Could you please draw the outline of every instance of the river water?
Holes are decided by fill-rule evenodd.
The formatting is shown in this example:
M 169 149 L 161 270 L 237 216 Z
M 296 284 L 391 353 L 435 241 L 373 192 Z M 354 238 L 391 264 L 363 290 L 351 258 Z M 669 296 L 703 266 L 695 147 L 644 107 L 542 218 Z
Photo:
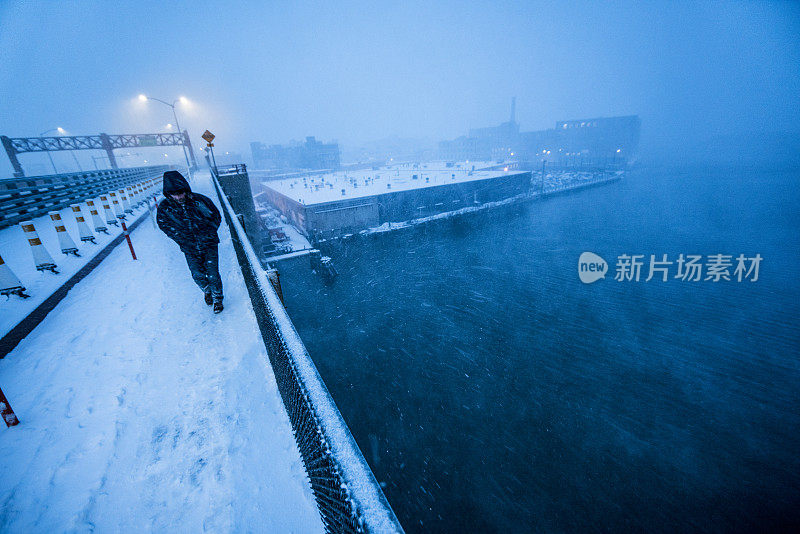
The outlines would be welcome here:
M 800 174 L 797 170 L 694 168 L 639 168 L 619 182 L 397 232 L 341 242 L 328 251 L 341 275 L 327 286 L 301 261 L 281 269 L 287 308 L 328 388 L 407 532 L 484 532 L 634 530 L 746 531 L 800 524 L 800 262 Z M 762 256 L 758 281 L 689 282 L 674 278 L 675 264 L 666 283 L 658 276 L 646 283 L 651 253 L 675 261 L 681 253 L 709 255 Z M 589 286 L 578 280 L 578 256 L 593 251 L 609 262 L 610 275 Z M 613 280 L 618 256 L 645 254 L 641 281 Z

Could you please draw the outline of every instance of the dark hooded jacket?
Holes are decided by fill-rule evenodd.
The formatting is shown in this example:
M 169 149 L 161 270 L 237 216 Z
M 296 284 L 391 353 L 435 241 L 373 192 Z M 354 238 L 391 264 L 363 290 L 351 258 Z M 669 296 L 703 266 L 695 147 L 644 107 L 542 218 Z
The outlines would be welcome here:
M 217 231 L 221 221 L 221 217 L 217 208 L 209 198 L 201 194 L 192 192 L 186 179 L 177 171 L 166 171 L 163 177 L 163 191 L 165 198 L 159 203 L 157 213 L 157 222 L 160 229 L 178 244 L 183 252 L 191 253 L 219 243 Z M 168 195 L 179 192 L 186 192 L 186 200 L 182 203 L 173 199 Z

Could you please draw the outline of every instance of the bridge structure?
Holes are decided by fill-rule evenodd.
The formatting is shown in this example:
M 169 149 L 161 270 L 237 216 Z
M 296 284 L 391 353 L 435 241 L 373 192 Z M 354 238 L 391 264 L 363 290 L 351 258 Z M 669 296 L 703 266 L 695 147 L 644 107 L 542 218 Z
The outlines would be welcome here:
M 195 156 L 188 133 L 186 130 L 179 133 L 127 134 L 111 135 L 104 133 L 98 135 L 33 137 L 12 138 L 0 135 L 0 139 L 14 170 L 13 177 L 24 177 L 25 173 L 18 159 L 18 154 L 41 152 L 85 150 L 102 150 L 106 152 L 111 168 L 117 169 L 118 165 L 113 150 L 127 148 L 174 146 L 182 146 L 188 151 L 192 166 L 197 167 Z
M 236 181 L 222 172 L 196 172 L 191 189 L 211 197 L 222 213 L 219 254 L 226 301 L 222 315 L 213 315 L 190 277 L 179 249 L 157 229 L 149 202 L 130 207 L 130 232 L 114 228 L 109 235 L 97 236 L 97 245 L 80 242 L 81 257 L 58 255 L 58 232 L 44 215 L 31 221 L 39 232 L 36 245 L 51 250 L 61 274 L 37 272 L 31 260 L 30 246 L 19 225 L 0 229 L 0 255 L 31 296 L 0 301 L 0 357 L 0 382 L 21 423 L 0 431 L 0 455 L 4 460 L 1 494 L 9 530 L 173 530 L 177 527 L 189 530 L 295 532 L 400 533 L 404 532 L 296 331 L 242 224 L 247 222 L 234 202 Z M 62 215 L 67 232 L 77 235 L 81 227 L 67 207 Z M 137 260 L 120 243 L 130 236 Z

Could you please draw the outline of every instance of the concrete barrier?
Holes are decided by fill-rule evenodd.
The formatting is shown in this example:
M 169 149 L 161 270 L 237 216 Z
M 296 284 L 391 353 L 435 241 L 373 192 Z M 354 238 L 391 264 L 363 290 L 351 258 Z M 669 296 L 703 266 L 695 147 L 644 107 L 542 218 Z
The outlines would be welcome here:
M 37 271 L 43 271 L 48 270 L 58 275 L 57 266 L 48 252 L 42 244 L 34 225 L 34 221 L 23 221 L 20 224 L 30 246 Z
M 79 232 L 79 236 L 82 242 L 90 242 L 96 245 L 95 236 L 91 231 L 82 214 L 81 208 L 79 204 L 74 204 L 70 206 L 75 217 Z
M 59 212 L 57 211 L 51 211 L 49 215 L 54 225 L 62 253 L 66 255 L 72 254 L 77 257 L 80 257 L 77 246 L 67 231 L 64 225 Z
M 115 215 L 112 211 L 108 199 L 108 195 L 101 195 L 100 199 L 102 203 L 107 224 L 115 226 L 119 225 L 118 221 Z
M 24 298 L 28 298 L 30 296 L 24 293 L 26 288 L 22 285 L 22 283 L 0 256 L 0 295 L 6 296 L 15 295 Z
M 117 219 L 124 220 L 126 216 L 118 200 L 115 191 L 109 192 L 109 196 L 111 200 L 114 213 Z
M 95 230 L 95 231 L 100 233 L 109 234 L 108 229 L 105 225 L 96 208 L 93 200 L 87 200 L 87 206 L 90 212 Z
M 119 192 L 123 209 L 125 213 L 132 214 L 133 212 L 128 198 L 126 193 L 124 189 L 120 189 Z

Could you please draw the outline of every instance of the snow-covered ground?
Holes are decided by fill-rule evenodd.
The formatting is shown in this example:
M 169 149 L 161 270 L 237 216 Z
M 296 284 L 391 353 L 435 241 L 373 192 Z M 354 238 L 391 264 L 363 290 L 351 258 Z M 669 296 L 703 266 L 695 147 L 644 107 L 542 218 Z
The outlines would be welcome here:
M 266 228 L 279 228 L 286 236 L 285 240 L 276 244 L 276 250 L 267 257 L 271 260 L 275 257 L 283 258 L 287 255 L 296 255 L 301 251 L 309 251 L 313 249 L 308 239 L 304 236 L 275 208 L 267 203 L 261 202 L 257 194 L 255 199 L 255 208 L 258 216 Z M 271 238 L 266 232 L 263 236 L 265 244 Z
M 123 243 L 68 295 L 0 364 L 0 383 L 22 423 L 0 431 L 0 532 L 98 531 L 103 532 L 322 532 L 322 526 L 306 476 L 232 249 L 224 219 L 220 232 L 220 267 L 225 288 L 225 310 L 216 317 L 205 304 L 176 245 L 147 222 L 132 233 L 139 258 L 135 263 Z M 192 183 L 216 202 L 206 176 Z

